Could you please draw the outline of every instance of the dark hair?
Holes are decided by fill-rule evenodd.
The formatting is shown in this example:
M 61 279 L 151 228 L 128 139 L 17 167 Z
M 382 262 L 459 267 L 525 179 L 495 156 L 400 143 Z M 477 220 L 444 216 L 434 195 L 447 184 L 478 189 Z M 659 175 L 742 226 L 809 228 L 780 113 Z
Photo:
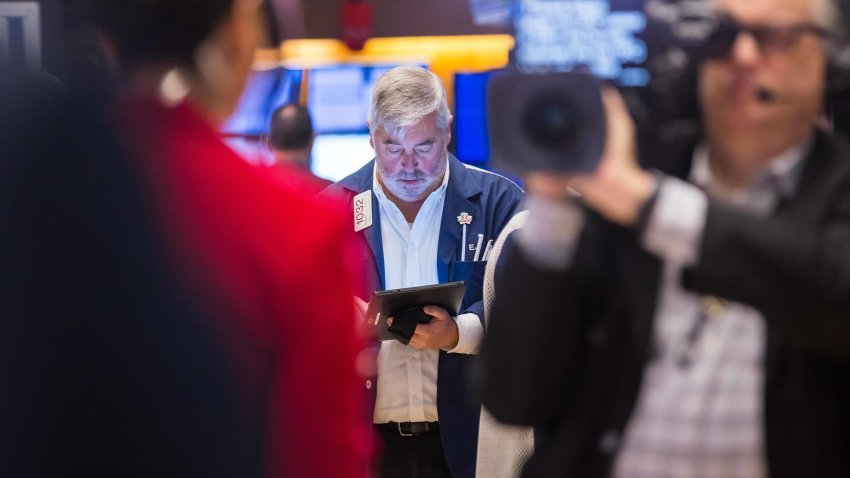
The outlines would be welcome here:
M 227 16 L 232 8 L 234 0 L 85 0 L 91 20 L 114 40 L 124 64 L 142 61 L 178 61 L 191 64 L 196 49 L 218 26 Z
M 313 128 L 311 118 L 307 108 L 297 103 L 288 103 L 276 109 L 272 114 L 270 131 L 269 136 L 269 143 L 274 149 L 283 150 L 302 149 L 308 147 L 313 138 Z

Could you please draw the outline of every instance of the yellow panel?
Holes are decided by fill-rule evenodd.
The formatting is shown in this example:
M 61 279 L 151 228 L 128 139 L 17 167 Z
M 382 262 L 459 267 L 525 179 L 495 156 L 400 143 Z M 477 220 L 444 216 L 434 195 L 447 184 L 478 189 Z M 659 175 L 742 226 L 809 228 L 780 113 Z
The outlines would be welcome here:
M 476 72 L 505 67 L 508 63 L 509 51 L 514 47 L 514 38 L 510 35 L 474 35 L 470 36 L 401 37 L 385 38 L 374 38 L 367 41 L 362 51 L 351 51 L 341 41 L 332 39 L 290 40 L 283 43 L 279 51 L 271 50 L 259 50 L 256 56 L 256 69 L 282 63 L 287 66 L 306 69 L 322 65 L 352 63 L 365 64 L 408 63 L 426 63 L 444 82 L 451 105 L 453 98 L 453 77 L 456 72 Z

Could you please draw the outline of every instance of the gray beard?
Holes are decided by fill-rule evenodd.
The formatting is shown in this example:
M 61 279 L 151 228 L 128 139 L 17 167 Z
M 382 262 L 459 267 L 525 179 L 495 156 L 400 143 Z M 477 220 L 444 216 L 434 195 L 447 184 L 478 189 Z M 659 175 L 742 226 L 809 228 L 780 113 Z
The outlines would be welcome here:
M 421 170 L 417 170 L 411 173 L 400 172 L 391 178 L 385 178 L 383 185 L 392 195 L 404 201 L 410 202 L 424 199 L 423 195 L 435 185 L 442 181 L 446 171 L 448 154 L 446 153 L 440 167 L 435 171 L 433 175 L 428 175 Z M 414 187 L 402 184 L 400 180 L 423 179 L 427 180 Z

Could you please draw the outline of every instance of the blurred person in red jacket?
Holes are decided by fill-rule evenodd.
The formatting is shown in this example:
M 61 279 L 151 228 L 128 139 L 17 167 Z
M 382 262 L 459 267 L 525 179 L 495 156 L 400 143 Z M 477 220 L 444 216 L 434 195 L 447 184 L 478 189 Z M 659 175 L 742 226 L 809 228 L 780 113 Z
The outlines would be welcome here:
M 102 45 L 121 74 L 125 90 L 115 109 L 114 119 L 144 181 L 173 264 L 203 306 L 210 329 L 233 358 L 231 373 L 243 392 L 244 405 L 264 427 L 263 443 L 267 476 L 355 477 L 366 474 L 369 429 L 363 419 L 363 401 L 355 365 L 362 346 L 356 334 L 353 304 L 353 268 L 348 268 L 352 233 L 347 230 L 338 210 L 312 198 L 271 171 L 248 164 L 219 139 L 218 127 L 234 110 L 243 90 L 262 31 L 260 0 L 89 0 L 90 13 L 102 35 Z

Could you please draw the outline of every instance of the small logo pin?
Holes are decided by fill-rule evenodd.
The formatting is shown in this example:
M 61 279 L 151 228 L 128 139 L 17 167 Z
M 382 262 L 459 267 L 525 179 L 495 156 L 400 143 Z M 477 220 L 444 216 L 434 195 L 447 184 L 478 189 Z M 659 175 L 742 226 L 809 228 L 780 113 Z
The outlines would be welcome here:
M 473 217 L 466 212 L 462 212 L 457 218 L 458 222 L 462 225 L 462 240 L 461 244 L 464 244 L 461 248 L 461 261 L 466 261 L 466 251 L 465 244 L 466 246 L 467 229 L 467 225 L 471 224 Z

